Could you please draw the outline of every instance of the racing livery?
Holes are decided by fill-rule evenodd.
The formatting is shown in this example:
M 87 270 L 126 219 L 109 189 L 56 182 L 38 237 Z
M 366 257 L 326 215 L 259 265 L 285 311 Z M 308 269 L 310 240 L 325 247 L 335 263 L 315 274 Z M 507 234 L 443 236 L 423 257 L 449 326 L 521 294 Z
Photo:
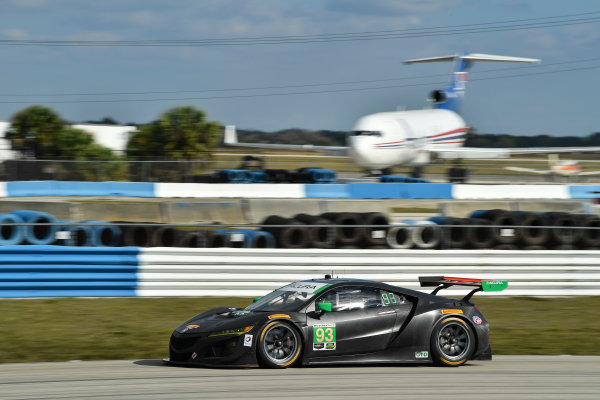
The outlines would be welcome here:
M 197 315 L 176 328 L 170 339 L 170 357 L 164 361 L 176 364 L 207 366 L 261 366 L 271 368 L 283 368 L 294 365 L 313 365 L 339 363 L 433 363 L 444 366 L 458 366 L 471 359 L 489 360 L 492 356 L 489 340 L 489 324 L 469 298 L 478 291 L 499 291 L 507 287 L 507 282 L 439 276 L 419 278 L 421 286 L 436 288 L 430 294 L 373 281 L 353 279 L 332 279 L 328 275 L 323 278 L 290 283 L 258 299 L 246 308 L 220 307 Z M 437 295 L 438 291 L 456 285 L 471 287 L 471 291 L 461 299 L 452 299 Z

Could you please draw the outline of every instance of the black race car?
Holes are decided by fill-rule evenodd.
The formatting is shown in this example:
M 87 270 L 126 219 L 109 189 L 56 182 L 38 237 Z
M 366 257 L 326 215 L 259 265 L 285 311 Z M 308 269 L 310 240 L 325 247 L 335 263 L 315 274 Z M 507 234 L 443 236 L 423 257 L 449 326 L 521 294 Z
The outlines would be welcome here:
M 469 298 L 478 291 L 499 291 L 507 287 L 507 282 L 447 277 L 419 277 L 421 286 L 436 286 L 435 290 L 430 294 L 372 281 L 352 279 L 332 279 L 328 276 L 324 278 L 291 283 L 270 293 L 243 309 L 227 307 L 213 309 L 193 317 L 175 329 L 170 340 L 170 357 L 164 361 L 176 364 L 211 366 L 260 366 L 274 368 L 283 368 L 297 364 L 312 365 L 339 363 L 433 363 L 445 366 L 458 366 L 470 359 L 491 359 L 492 354 L 489 342 L 489 324 Z M 440 290 L 455 285 L 469 286 L 473 289 L 463 298 L 459 300 L 435 295 Z

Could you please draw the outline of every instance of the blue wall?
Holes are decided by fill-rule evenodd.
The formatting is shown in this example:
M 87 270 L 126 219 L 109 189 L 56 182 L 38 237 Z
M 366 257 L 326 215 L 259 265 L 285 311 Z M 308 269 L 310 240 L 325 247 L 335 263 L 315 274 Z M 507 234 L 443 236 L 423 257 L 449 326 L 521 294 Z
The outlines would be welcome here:
M 99 297 L 127 297 L 136 295 L 139 249 L 135 247 L 106 248 L 90 247 L 34 246 L 10 246 L 0 247 L 0 297 L 78 297 L 82 296 Z

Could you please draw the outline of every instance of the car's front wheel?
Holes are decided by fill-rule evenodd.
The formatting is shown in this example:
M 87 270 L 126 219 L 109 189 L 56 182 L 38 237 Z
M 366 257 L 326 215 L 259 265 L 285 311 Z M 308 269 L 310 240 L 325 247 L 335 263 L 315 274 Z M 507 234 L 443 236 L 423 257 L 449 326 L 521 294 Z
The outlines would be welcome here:
M 475 339 L 473 331 L 464 320 L 456 317 L 450 317 L 444 319 L 437 324 L 432 333 L 431 342 L 432 359 L 436 364 L 444 366 L 457 366 L 465 363 L 471 356 L 475 349 Z
M 258 346 L 258 356 L 261 366 L 269 368 L 284 368 L 293 365 L 298 359 L 302 349 L 302 343 L 300 335 L 292 325 L 286 322 L 280 321 L 272 321 L 265 326 L 260 334 Z

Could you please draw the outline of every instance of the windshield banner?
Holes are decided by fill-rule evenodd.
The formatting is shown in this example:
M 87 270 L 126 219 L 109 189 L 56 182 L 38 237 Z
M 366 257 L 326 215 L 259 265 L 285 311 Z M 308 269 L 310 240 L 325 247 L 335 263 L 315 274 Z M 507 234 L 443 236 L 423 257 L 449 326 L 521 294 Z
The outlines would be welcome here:
M 327 283 L 306 281 L 301 281 L 299 282 L 295 282 L 287 285 L 277 290 L 282 291 L 304 292 L 307 293 L 317 293 L 323 290 L 332 284 Z

